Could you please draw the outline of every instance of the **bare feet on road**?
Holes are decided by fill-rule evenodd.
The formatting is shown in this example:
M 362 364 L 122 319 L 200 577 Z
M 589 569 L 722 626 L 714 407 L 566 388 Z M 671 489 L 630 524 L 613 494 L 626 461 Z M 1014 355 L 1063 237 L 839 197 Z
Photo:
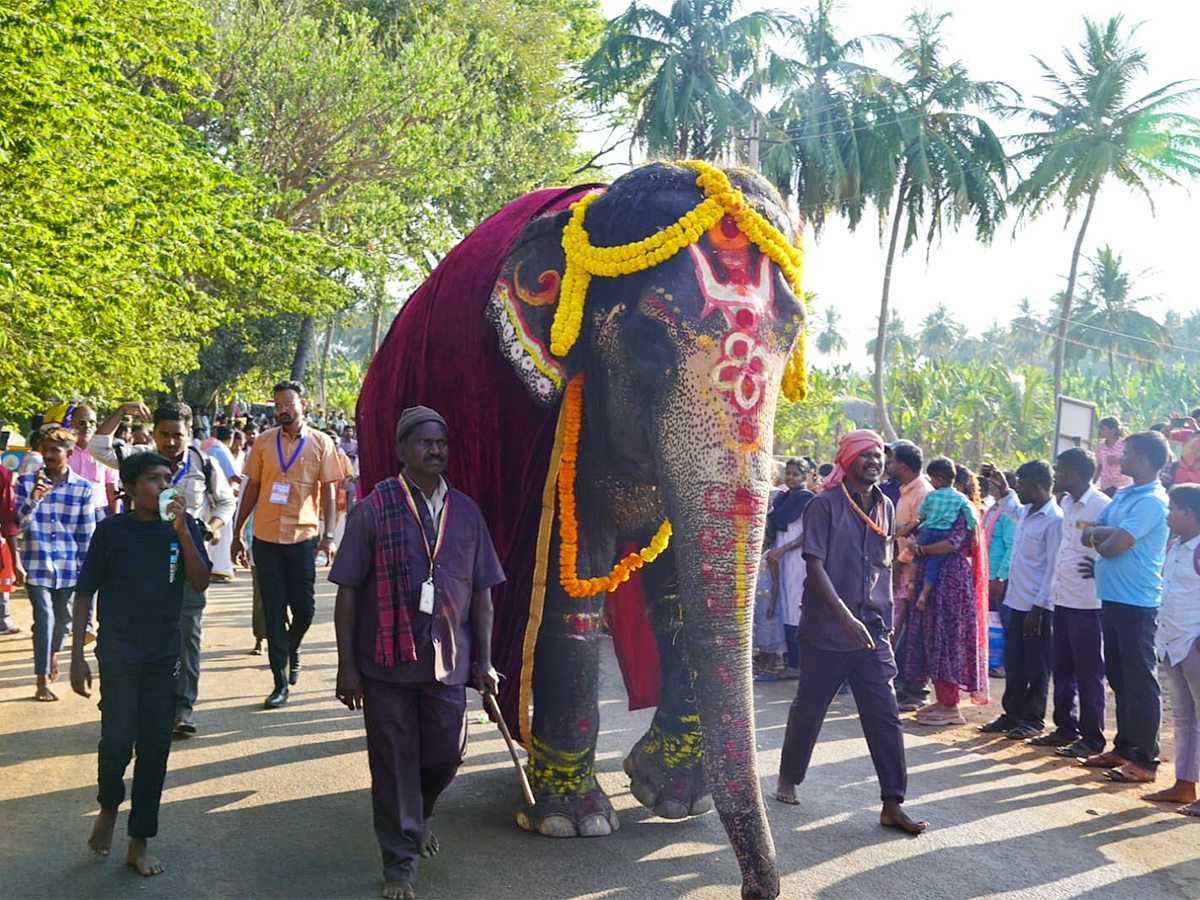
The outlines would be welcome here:
M 148 850 L 147 839 L 131 837 L 125 862 L 132 867 L 142 876 L 155 876 L 165 871 L 165 864 L 150 854 Z
M 92 831 L 87 842 L 88 847 L 96 854 L 102 856 L 107 856 L 111 848 L 117 811 L 102 809 L 93 826 Z
M 1196 784 L 1191 782 L 1177 780 L 1170 788 L 1140 795 L 1143 800 L 1155 802 L 1165 802 L 1185 804 L 1194 803 L 1197 799 Z
M 913 835 L 919 835 L 928 828 L 929 823 L 925 821 L 914 821 L 904 812 L 899 802 L 894 799 L 887 799 L 884 803 L 880 818 L 881 825 L 897 829 Z
M 1196 801 L 1178 809 L 1175 811 L 1185 816 L 1200 818 L 1200 801 Z
M 782 803 L 790 805 L 798 805 L 799 801 L 796 795 L 795 789 L 795 785 L 782 776 L 779 776 L 775 793 L 774 799 Z
M 430 831 L 425 837 L 421 844 L 420 853 L 421 858 L 429 858 L 437 854 L 440 848 L 440 844 L 436 836 Z
M 412 884 L 407 881 L 385 881 L 383 887 L 382 896 L 388 900 L 416 900 L 416 895 Z

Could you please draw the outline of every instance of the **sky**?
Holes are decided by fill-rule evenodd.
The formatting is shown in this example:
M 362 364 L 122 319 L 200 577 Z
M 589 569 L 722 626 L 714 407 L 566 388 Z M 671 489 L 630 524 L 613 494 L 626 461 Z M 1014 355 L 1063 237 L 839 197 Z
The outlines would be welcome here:
M 1149 68 L 1137 96 L 1176 80 L 1200 78 L 1200 65 L 1193 49 L 1200 24 L 1200 5 L 1179 0 L 1151 0 L 1122 4 L 1093 0 L 1009 0 L 1003 4 L 964 0 L 943 0 L 931 9 L 953 13 L 945 28 L 948 56 L 965 61 L 972 79 L 1004 81 L 1022 94 L 1026 105 L 1035 105 L 1035 96 L 1048 92 L 1034 54 L 1062 72 L 1062 48 L 1075 48 L 1083 37 L 1083 15 L 1100 20 L 1123 12 L 1127 23 L 1142 23 L 1135 39 L 1148 56 Z M 903 317 L 910 332 L 918 330 L 922 318 L 942 302 L 971 333 L 983 332 L 993 321 L 1009 322 L 1022 298 L 1028 297 L 1041 312 L 1051 296 L 1064 288 L 1079 218 L 1067 225 L 1062 207 L 1055 207 L 1035 222 L 1002 224 L 991 246 L 978 245 L 969 222 L 956 233 L 946 231 L 927 257 L 923 242 L 896 261 L 889 304 Z M 1200 291 L 1190 279 L 1196 256 L 1194 214 L 1200 181 L 1183 189 L 1164 186 L 1153 189 L 1154 213 L 1145 199 L 1113 183 L 1103 187 L 1084 243 L 1085 256 L 1107 245 L 1123 256 L 1127 271 L 1145 274 L 1135 283 L 1135 294 L 1161 297 L 1143 309 L 1158 319 L 1169 307 L 1185 313 L 1200 306 Z M 886 251 L 874 219 L 865 219 L 853 235 L 840 220 L 830 219 L 818 243 L 807 231 L 803 289 L 818 293 L 818 311 L 831 304 L 838 309 L 849 349 L 837 360 L 863 371 L 871 368 L 865 345 L 875 336 Z M 844 0 L 835 18 L 842 38 L 879 33 L 901 35 L 911 5 L 897 0 Z M 886 70 L 894 51 L 869 54 L 865 61 Z M 614 16 L 628 5 L 620 0 L 601 0 L 605 16 Z M 993 122 L 1002 134 L 1021 129 L 1017 122 Z M 798 10 L 792 4 L 751 2 L 740 7 L 772 6 Z M 809 340 L 810 357 L 814 363 L 830 362 L 816 353 L 815 340 Z M 669 4 L 654 0 L 665 11 Z

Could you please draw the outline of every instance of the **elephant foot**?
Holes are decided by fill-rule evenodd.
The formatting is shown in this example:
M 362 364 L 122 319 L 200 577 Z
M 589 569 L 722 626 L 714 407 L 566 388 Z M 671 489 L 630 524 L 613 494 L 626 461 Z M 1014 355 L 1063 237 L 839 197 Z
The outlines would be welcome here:
M 702 814 L 713 810 L 713 801 L 704 776 L 700 734 L 697 718 L 689 716 L 678 722 L 668 722 L 665 729 L 657 717 L 649 730 L 638 742 L 624 761 L 623 769 L 631 777 L 631 792 L 640 803 L 662 818 L 678 819 Z
M 545 836 L 558 838 L 606 836 L 619 829 L 619 819 L 603 789 L 597 787 L 579 796 L 539 795 L 535 806 L 519 811 L 516 816 L 517 823 L 525 830 L 536 832 Z

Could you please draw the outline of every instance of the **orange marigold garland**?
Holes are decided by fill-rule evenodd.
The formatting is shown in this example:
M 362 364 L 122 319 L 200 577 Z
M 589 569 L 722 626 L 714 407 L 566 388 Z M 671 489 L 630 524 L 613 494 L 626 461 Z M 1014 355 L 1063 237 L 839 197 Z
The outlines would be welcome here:
M 604 591 L 613 591 L 646 563 L 653 561 L 668 545 L 672 532 L 669 520 L 665 520 L 646 547 L 621 559 L 606 576 L 586 579 L 578 578 L 578 526 L 574 491 L 578 445 L 582 419 L 583 373 L 577 375 L 568 383 L 563 400 L 564 431 L 561 460 L 557 476 L 557 486 L 559 509 L 560 558 L 560 581 L 568 596 L 575 598 L 588 597 Z

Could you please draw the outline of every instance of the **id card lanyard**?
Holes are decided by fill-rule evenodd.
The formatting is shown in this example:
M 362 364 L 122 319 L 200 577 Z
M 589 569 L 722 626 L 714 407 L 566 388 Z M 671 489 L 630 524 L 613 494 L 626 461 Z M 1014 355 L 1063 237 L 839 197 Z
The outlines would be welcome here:
M 185 449 L 184 457 L 179 470 L 172 478 L 172 485 L 176 486 L 188 471 L 191 455 L 191 447 Z
M 401 476 L 399 480 L 404 492 L 407 504 L 417 523 L 429 562 L 428 579 L 422 584 L 418 610 L 423 613 L 432 615 L 434 608 L 434 565 L 436 557 L 440 551 L 444 541 L 450 496 L 448 491 L 444 501 L 438 523 L 434 547 L 430 547 L 414 498 L 405 478 Z
M 290 494 L 290 485 L 287 480 L 287 473 L 298 457 L 307 439 L 306 435 L 302 435 L 290 458 L 285 462 L 282 447 L 282 428 L 276 434 L 277 454 L 283 480 L 275 482 L 272 486 L 270 502 L 280 505 L 287 504 Z

